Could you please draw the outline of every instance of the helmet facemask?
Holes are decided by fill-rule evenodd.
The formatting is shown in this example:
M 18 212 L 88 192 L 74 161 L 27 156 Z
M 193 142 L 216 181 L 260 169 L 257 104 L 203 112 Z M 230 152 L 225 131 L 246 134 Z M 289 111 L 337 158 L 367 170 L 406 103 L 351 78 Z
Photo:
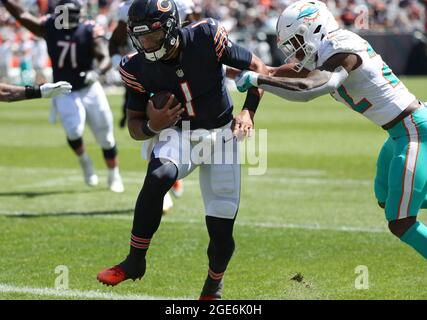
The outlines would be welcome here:
M 178 31 L 177 24 L 175 23 L 173 18 L 169 18 L 163 25 L 160 21 L 150 22 L 144 22 L 136 24 L 129 23 L 129 28 L 128 32 L 134 47 L 140 53 L 144 53 L 146 59 L 152 62 L 155 62 L 165 57 L 178 43 Z M 147 47 L 144 43 L 155 44 Z
M 305 67 L 311 67 L 316 58 L 317 49 L 315 45 L 309 42 L 305 41 L 305 36 L 307 32 L 307 28 L 303 25 L 301 25 L 296 32 L 287 38 L 282 41 L 279 41 L 278 46 L 283 53 L 285 57 L 285 64 L 291 63 L 295 63 L 297 64 L 293 67 L 294 71 L 299 72 Z

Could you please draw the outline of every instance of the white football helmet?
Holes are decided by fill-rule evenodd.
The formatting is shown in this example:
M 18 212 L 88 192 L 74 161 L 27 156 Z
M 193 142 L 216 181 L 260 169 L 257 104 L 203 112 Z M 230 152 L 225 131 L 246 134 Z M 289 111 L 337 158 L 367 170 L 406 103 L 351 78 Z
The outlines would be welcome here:
M 300 0 L 290 5 L 284 10 L 280 16 L 276 27 L 278 46 L 285 55 L 285 63 L 298 62 L 294 69 L 298 72 L 305 67 L 308 69 L 314 69 L 315 65 L 315 60 L 316 54 L 325 38 L 327 34 L 340 28 L 334 17 L 323 2 L 312 0 Z M 304 53 L 304 58 L 300 61 L 296 61 L 296 57 L 300 50 Z M 299 41 L 302 37 L 303 41 Z

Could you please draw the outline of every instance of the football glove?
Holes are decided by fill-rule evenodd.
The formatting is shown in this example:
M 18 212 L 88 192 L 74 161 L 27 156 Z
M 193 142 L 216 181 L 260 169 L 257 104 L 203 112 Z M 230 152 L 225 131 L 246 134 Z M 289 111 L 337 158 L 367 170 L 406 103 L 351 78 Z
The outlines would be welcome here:
M 240 92 L 244 92 L 253 87 L 258 85 L 257 81 L 259 75 L 256 73 L 252 71 L 244 71 L 238 75 L 235 79 L 235 81 L 237 88 Z
M 85 83 L 86 85 L 90 85 L 94 83 L 99 80 L 100 74 L 96 71 L 92 70 L 86 73 L 84 84 Z
M 59 81 L 61 82 L 51 83 L 47 83 L 40 86 L 40 90 L 42 98 L 51 98 L 55 96 L 63 94 L 67 94 L 71 92 L 72 86 L 70 83 L 63 81 Z

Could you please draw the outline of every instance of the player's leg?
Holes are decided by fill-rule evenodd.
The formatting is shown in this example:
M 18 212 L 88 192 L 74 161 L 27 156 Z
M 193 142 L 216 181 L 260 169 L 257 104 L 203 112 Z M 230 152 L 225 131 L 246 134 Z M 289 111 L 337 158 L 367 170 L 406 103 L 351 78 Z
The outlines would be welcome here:
M 194 170 L 195 166 L 180 163 L 182 151 L 180 148 L 180 134 L 173 141 L 163 142 L 159 142 L 155 144 L 151 159 L 148 166 L 146 175 L 143 186 L 138 196 L 135 207 L 133 225 L 131 236 L 129 256 L 118 265 L 114 267 L 103 271 L 98 274 L 98 280 L 104 284 L 115 285 L 127 279 L 134 279 L 141 278 L 145 272 L 145 257 L 153 236 L 157 230 L 160 224 L 163 210 L 163 201 L 164 197 L 178 177 L 183 178 Z M 170 157 L 161 158 L 161 154 L 168 154 Z
M 388 138 L 383 145 L 381 149 L 377 160 L 376 167 L 376 173 L 374 190 L 378 203 L 381 208 L 385 208 L 385 204 L 387 199 L 388 189 L 389 170 L 391 161 L 393 157 L 394 149 L 394 142 L 392 138 Z
M 223 162 L 225 164 L 205 164 L 201 165 L 199 178 L 206 214 L 206 224 L 209 235 L 209 243 L 207 251 L 209 262 L 208 274 L 200 296 L 200 300 L 221 299 L 223 287 L 223 277 L 234 251 L 235 245 L 233 234 L 233 228 L 239 205 L 240 199 L 240 166 L 238 163 L 238 153 L 236 140 L 233 139 L 234 158 L 233 163 Z
M 96 186 L 98 183 L 98 178 L 94 170 L 92 162 L 85 150 L 83 139 L 84 128 L 86 119 L 86 114 L 85 109 L 77 91 L 73 93 L 56 97 L 53 100 L 54 107 L 57 111 L 60 117 L 61 123 L 65 131 L 68 143 L 74 153 L 78 156 L 80 165 L 84 175 L 84 179 L 87 185 L 92 186 Z
M 87 114 L 87 120 L 98 144 L 102 149 L 103 155 L 108 171 L 108 178 L 107 182 L 111 191 L 116 192 L 123 192 L 124 188 L 121 176 L 119 171 L 117 147 L 113 132 L 113 117 L 106 95 L 99 82 L 95 82 L 89 89 L 82 98 Z
M 388 131 L 395 137 L 395 147 L 394 156 L 391 162 L 389 180 L 389 187 L 385 210 L 386 217 L 389 222 L 389 228 L 391 232 L 401 240 L 413 248 L 427 260 L 427 227 L 422 223 L 417 220 L 417 215 L 427 193 L 427 170 L 422 164 L 427 161 L 427 110 L 423 109 L 416 112 Z

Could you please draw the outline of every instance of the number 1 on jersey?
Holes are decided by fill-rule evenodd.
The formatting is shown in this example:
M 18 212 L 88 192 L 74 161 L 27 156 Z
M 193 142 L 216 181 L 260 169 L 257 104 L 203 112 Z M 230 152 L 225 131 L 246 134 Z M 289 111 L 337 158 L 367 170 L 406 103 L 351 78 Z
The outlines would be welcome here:
M 186 102 L 186 108 L 187 114 L 191 117 L 197 116 L 196 115 L 192 101 L 193 98 L 191 92 L 188 82 L 184 82 L 179 85 L 181 85 L 181 89 L 184 95 Z

